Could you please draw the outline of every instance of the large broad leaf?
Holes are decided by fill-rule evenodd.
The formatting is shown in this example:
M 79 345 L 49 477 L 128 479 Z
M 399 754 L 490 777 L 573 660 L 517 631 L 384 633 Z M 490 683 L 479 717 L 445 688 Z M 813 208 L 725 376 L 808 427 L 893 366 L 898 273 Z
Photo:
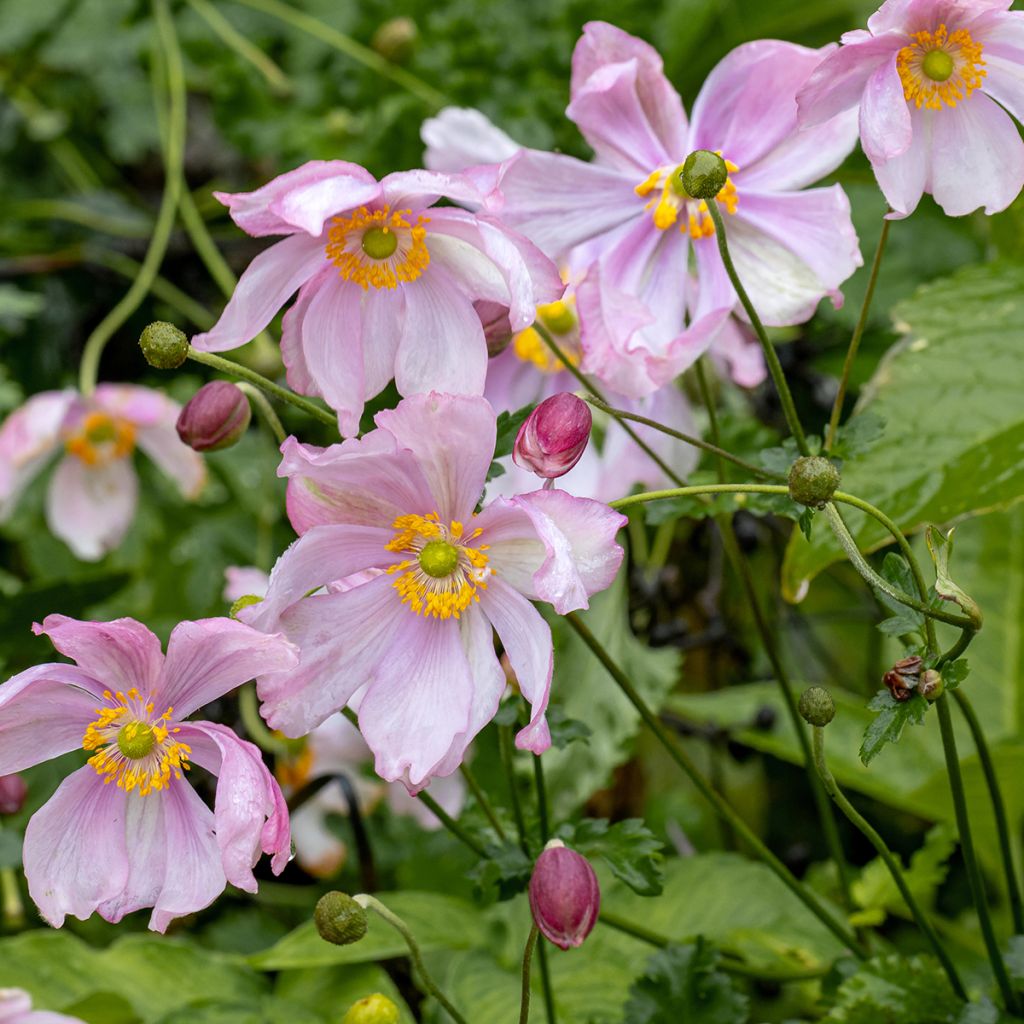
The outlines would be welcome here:
M 929 956 L 905 957 L 893 954 L 874 958 L 863 965 L 838 988 L 835 1005 L 825 1020 L 830 1024 L 941 1024 L 955 1021 L 965 1006 L 954 994 L 946 977 L 937 961 Z
M 841 489 L 864 498 L 885 511 L 904 531 L 916 530 L 928 522 L 945 523 L 1018 501 L 1024 494 L 1024 405 L 1020 398 L 1020 342 L 1024 319 L 1024 265 L 1003 263 L 971 268 L 925 286 L 893 313 L 906 338 L 886 355 L 863 395 L 855 416 L 869 410 L 886 420 L 885 434 L 868 452 L 844 465 Z M 815 530 L 811 542 L 794 530 L 783 567 L 783 592 L 791 599 L 800 599 L 813 576 L 843 556 L 829 529 Z M 860 549 L 869 552 L 889 543 L 889 534 L 874 520 L 852 509 L 843 509 Z

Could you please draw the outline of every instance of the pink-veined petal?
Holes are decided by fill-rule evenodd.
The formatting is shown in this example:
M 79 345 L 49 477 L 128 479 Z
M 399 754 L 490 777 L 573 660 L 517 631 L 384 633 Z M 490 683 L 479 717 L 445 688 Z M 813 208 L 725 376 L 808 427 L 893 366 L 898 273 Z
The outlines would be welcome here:
M 906 152 L 912 141 L 912 125 L 909 106 L 904 95 L 904 86 L 895 60 L 885 62 L 874 71 L 867 82 L 859 112 L 860 137 L 865 153 L 872 162 L 890 159 Z
M 409 208 L 419 210 L 432 205 L 442 196 L 454 202 L 477 206 L 483 203 L 485 197 L 472 177 L 467 175 L 415 169 L 417 170 L 393 172 L 381 180 L 383 201 L 393 209 Z
M 317 291 L 337 277 L 336 269 L 331 264 L 300 287 L 295 303 L 285 313 L 282 319 L 282 332 L 280 346 L 282 359 L 285 364 L 288 386 L 299 393 L 310 396 L 320 396 L 320 391 L 307 366 L 303 349 L 303 322 L 307 311 Z
M 891 159 L 873 164 L 873 169 L 880 188 L 893 211 L 889 218 L 898 219 L 907 216 L 915 210 L 924 192 L 931 188 L 932 137 L 935 111 L 917 108 L 910 110 L 913 136 L 911 144 L 904 153 Z
M 366 399 L 370 399 L 384 389 L 394 376 L 396 358 L 405 320 L 406 294 L 403 288 L 390 289 L 370 289 L 363 299 L 362 314 L 362 330 L 363 388 Z

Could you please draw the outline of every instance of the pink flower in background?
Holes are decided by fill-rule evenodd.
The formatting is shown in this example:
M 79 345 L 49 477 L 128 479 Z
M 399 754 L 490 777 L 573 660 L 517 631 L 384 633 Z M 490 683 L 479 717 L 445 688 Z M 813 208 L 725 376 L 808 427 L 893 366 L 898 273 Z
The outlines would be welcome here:
M 58 651 L 76 664 L 46 664 L 24 671 L 0 686 L 0 774 L 15 772 L 82 747 L 91 754 L 87 764 L 70 775 L 28 823 L 22 852 L 30 894 L 47 922 L 59 928 L 68 914 L 83 920 L 95 912 L 111 923 L 138 909 L 153 907 L 149 928 L 162 932 L 174 918 L 205 908 L 222 892 L 227 882 L 252 893 L 258 888 L 252 869 L 262 852 L 272 855 L 273 872 L 280 873 L 290 856 L 288 814 L 280 791 L 255 748 L 223 725 L 185 720 L 197 709 L 227 693 L 260 672 L 286 670 L 298 662 L 294 648 L 281 637 L 264 635 L 228 618 L 179 623 L 171 633 L 165 657 L 157 637 L 134 619 L 90 623 L 52 614 L 34 631 L 47 634 Z M 218 777 L 214 809 L 207 808 L 185 776 L 194 764 Z
M 523 149 L 506 161 L 488 208 L 555 258 L 571 257 L 572 271 L 583 276 L 576 290 L 583 342 L 591 372 L 619 392 L 640 398 L 668 382 L 706 351 L 737 301 L 720 258 L 707 208 L 682 194 L 677 171 L 688 153 L 699 148 L 721 151 L 731 173 L 719 196 L 728 225 L 731 250 L 739 275 L 764 321 L 775 326 L 806 321 L 826 294 L 839 304 L 839 286 L 862 263 L 846 197 L 840 186 L 800 191 L 836 168 L 851 151 L 857 132 L 852 116 L 844 115 L 813 128 L 798 132 L 795 96 L 825 52 L 769 39 L 742 45 L 724 57 L 705 82 L 688 123 L 679 96 L 664 76 L 660 56 L 647 44 L 605 23 L 591 22 L 575 49 L 569 114 L 597 154 L 592 164 L 554 153 Z M 689 278 L 692 251 L 697 277 Z
M 9 518 L 25 488 L 61 447 L 64 453 L 50 481 L 45 504 L 48 528 L 82 560 L 97 560 L 119 545 L 131 523 L 137 506 L 138 481 L 131 457 L 137 446 L 175 483 L 186 498 L 196 498 L 206 479 L 204 460 L 180 441 L 174 428 L 181 407 L 159 392 L 135 385 L 101 384 L 88 399 L 72 389 L 36 394 L 0 425 L 0 519 Z
M 958 217 L 982 206 L 989 215 L 1007 208 L 1024 187 L 1024 147 L 1013 119 L 1024 120 L 1024 12 L 1007 10 L 1012 0 L 888 0 L 868 21 L 868 29 L 845 33 L 841 47 L 822 62 L 798 94 L 801 123 L 814 126 L 848 109 L 859 108 L 860 140 L 888 203 L 898 217 L 910 215 L 925 192 L 931 194 L 947 214 Z
M 297 671 L 260 676 L 259 690 L 267 723 L 293 737 L 308 733 L 359 693 L 360 730 L 376 757 L 376 774 L 420 790 L 432 776 L 449 774 L 456 769 L 472 739 L 494 715 L 507 682 L 492 644 L 495 629 L 532 711 L 531 722 L 516 736 L 519 747 L 540 753 L 551 743 L 545 717 L 552 670 L 552 645 L 549 627 L 529 601 L 546 600 L 560 613 L 588 606 L 588 596 L 612 583 L 623 555 L 614 538 L 625 518 L 596 502 L 575 498 L 558 489 L 495 500 L 475 513 L 494 450 L 496 414 L 484 398 L 435 394 L 413 396 L 376 416 L 377 429 L 360 439 L 321 449 L 286 440 L 279 474 L 289 477 L 287 512 L 300 537 L 277 561 L 265 600 L 238 613 L 256 628 L 284 632 L 302 651 Z M 317 587 L 367 569 L 376 576 L 342 592 L 303 597 Z
M 407 395 L 437 388 L 464 395 L 483 392 L 487 355 L 482 325 L 473 307 L 474 300 L 498 301 L 509 308 L 513 329 L 521 329 L 533 321 L 535 304 L 558 298 L 563 288 L 555 268 L 536 247 L 491 218 L 451 207 L 432 206 L 441 197 L 479 205 L 483 196 L 468 177 L 418 171 L 393 173 L 378 182 L 362 167 L 341 161 L 313 161 L 275 179 L 252 194 L 218 194 L 239 226 L 253 236 L 287 235 L 250 263 L 216 326 L 192 340 L 197 349 L 216 352 L 243 345 L 261 331 L 297 290 L 298 300 L 285 317 L 281 348 L 291 386 L 302 393 L 322 396 L 338 413 L 340 430 L 345 437 L 357 433 L 364 401 L 380 392 L 394 375 L 399 393 Z
M 49 1011 L 32 1009 L 32 1001 L 30 995 L 22 989 L 10 988 L 0 988 L 0 1024 L 85 1024 L 81 1019 Z

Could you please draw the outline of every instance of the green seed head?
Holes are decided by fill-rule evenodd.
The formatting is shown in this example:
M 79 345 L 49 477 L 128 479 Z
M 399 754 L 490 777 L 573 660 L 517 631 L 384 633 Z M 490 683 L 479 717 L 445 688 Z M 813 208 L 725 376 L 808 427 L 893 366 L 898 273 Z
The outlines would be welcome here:
M 934 81 L 941 82 L 947 81 L 951 76 L 954 70 L 954 62 L 949 53 L 941 49 L 933 49 L 926 54 L 921 65 L 922 70 L 927 77 Z
M 320 898 L 314 912 L 314 921 L 318 932 L 324 940 L 337 945 L 348 945 L 357 942 L 365 936 L 367 929 L 367 917 L 365 911 L 350 895 L 337 891 L 330 891 Z
M 801 716 L 810 724 L 817 727 L 823 727 L 829 724 L 835 716 L 835 703 L 829 691 L 821 686 L 812 686 L 804 691 L 800 698 L 798 705 L 798 710 Z
M 140 337 L 140 346 L 144 356 L 149 365 L 159 369 L 176 369 L 185 362 L 189 348 L 189 343 L 185 334 L 173 324 L 159 321 L 150 324 L 144 329 Z
M 395 233 L 387 228 L 375 226 L 364 231 L 361 242 L 363 252 L 373 260 L 383 260 L 388 258 L 395 252 L 398 242 Z
M 696 150 L 687 156 L 681 168 L 673 176 L 673 188 L 678 177 L 681 181 L 685 194 L 696 199 L 710 200 L 716 197 L 728 180 L 728 170 L 724 159 L 718 154 L 708 150 Z
M 794 502 L 813 508 L 821 508 L 831 499 L 840 482 L 840 474 L 835 465 L 827 458 L 820 456 L 806 456 L 798 458 L 793 464 L 788 475 L 789 496 Z
M 435 578 L 443 578 L 448 576 L 454 571 L 458 564 L 459 554 L 457 548 L 449 542 L 442 540 L 432 540 L 425 545 L 419 555 L 419 563 L 422 570 L 429 576 Z
M 352 1005 L 342 1019 L 341 1024 L 398 1024 L 400 1017 L 399 1009 L 393 1001 L 381 994 L 377 993 L 364 998 Z
M 156 743 L 156 739 L 153 729 L 146 723 L 134 721 L 125 725 L 119 730 L 117 738 L 117 745 L 122 754 L 131 760 L 139 760 L 149 755 Z

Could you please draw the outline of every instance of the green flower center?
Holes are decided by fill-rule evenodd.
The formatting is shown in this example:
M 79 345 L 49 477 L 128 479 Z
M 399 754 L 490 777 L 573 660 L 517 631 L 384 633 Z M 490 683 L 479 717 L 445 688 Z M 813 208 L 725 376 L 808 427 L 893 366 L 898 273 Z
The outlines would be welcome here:
M 443 540 L 433 540 L 425 544 L 419 554 L 418 559 L 420 567 L 428 576 L 435 578 L 443 578 L 448 576 L 457 568 L 459 557 L 458 549 L 452 544 Z
M 97 420 L 86 427 L 85 432 L 86 437 L 91 444 L 98 444 L 110 443 L 117 440 L 118 436 L 115 425 L 109 418 L 97 419 Z
M 922 70 L 927 77 L 934 81 L 943 82 L 950 78 L 954 70 L 954 61 L 950 54 L 942 49 L 932 49 L 925 55 L 921 65 Z
M 577 318 L 570 304 L 559 300 L 554 302 L 536 307 L 538 316 L 545 327 L 554 334 L 559 335 L 569 334 L 577 325 Z
M 150 754 L 156 744 L 156 739 L 152 727 L 143 722 L 134 721 L 126 724 L 119 731 L 117 737 L 117 746 L 123 755 L 132 760 L 138 760 L 144 758 Z
M 372 226 L 362 234 L 361 245 L 364 253 L 372 259 L 377 260 L 383 260 L 389 258 L 396 250 L 398 243 L 397 235 L 386 227 Z

